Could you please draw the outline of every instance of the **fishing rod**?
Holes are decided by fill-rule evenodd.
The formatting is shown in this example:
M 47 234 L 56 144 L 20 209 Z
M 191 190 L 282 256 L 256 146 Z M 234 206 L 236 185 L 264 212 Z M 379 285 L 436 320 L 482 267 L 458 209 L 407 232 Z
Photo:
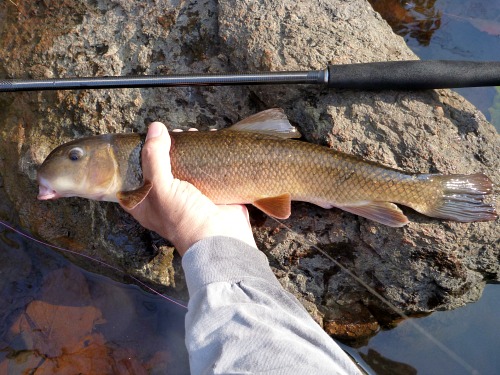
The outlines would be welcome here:
M 449 60 L 411 60 L 409 61 L 395 61 L 330 65 L 324 70 L 230 74 L 190 74 L 127 76 L 80 77 L 45 79 L 0 79 L 0 92 L 52 90 L 95 89 L 134 88 L 167 87 L 204 86 L 252 85 L 273 84 L 317 84 L 336 89 L 371 90 L 417 90 L 466 87 L 500 86 L 500 62 L 453 61 Z

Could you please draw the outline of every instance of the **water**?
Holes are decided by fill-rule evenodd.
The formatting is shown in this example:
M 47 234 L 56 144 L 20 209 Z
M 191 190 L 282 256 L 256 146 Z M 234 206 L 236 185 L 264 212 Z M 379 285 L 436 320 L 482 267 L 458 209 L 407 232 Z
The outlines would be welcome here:
M 424 318 L 414 319 L 424 330 L 430 333 L 449 349 L 458 355 L 460 359 L 469 365 L 472 369 L 466 368 L 438 348 L 425 337 L 417 332 L 410 322 L 406 321 L 399 324 L 397 328 L 387 331 L 383 331 L 371 339 L 368 344 L 360 348 L 345 348 L 354 356 L 359 356 L 364 363 L 365 367 L 378 374 L 410 374 L 414 373 L 425 374 L 469 374 L 474 370 L 479 374 L 498 374 L 500 367 L 499 347 L 500 341 L 500 324 L 498 324 L 498 312 L 500 308 L 500 289 L 498 285 L 489 284 L 484 290 L 482 298 L 477 302 L 452 311 L 436 312 Z
M 0 374 L 32 373 L 26 370 L 35 369 L 37 374 L 60 373 L 120 373 L 124 373 L 184 374 L 189 372 L 188 356 L 184 343 L 184 320 L 186 309 L 142 290 L 136 286 L 121 284 L 108 278 L 87 272 L 75 266 L 49 248 L 35 243 L 0 225 L 0 275 Z

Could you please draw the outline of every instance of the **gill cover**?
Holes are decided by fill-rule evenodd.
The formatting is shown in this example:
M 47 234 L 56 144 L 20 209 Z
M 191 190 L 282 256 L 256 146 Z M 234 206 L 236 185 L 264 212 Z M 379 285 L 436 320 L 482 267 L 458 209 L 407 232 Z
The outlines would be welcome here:
M 106 193 L 114 182 L 118 173 L 118 165 L 111 145 L 108 143 L 102 145 L 105 147 L 99 147 L 89 154 L 87 181 L 91 183 L 95 187 L 101 189 L 106 189 Z M 113 173 L 109 173 L 109 171 L 113 171 Z

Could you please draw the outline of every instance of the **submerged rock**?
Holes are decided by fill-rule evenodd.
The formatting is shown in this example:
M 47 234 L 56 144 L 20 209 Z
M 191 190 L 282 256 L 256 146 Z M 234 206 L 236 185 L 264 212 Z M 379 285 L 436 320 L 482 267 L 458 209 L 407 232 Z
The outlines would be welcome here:
M 103 260 L 173 295 L 187 297 L 180 260 L 171 247 L 154 234 L 143 229 L 115 204 L 73 198 L 44 202 L 37 201 L 36 167 L 54 147 L 73 138 L 106 132 L 144 132 L 149 122 L 160 119 L 172 128 L 222 128 L 262 109 L 281 106 L 308 140 L 410 172 L 435 173 L 484 173 L 500 184 L 499 135 L 477 110 L 457 94 L 448 90 L 413 92 L 336 91 L 309 86 L 224 87 L 61 91 L 0 94 L 0 172 L 4 187 L 24 226 L 48 241 Z M 205 0 L 182 2 L 161 0 L 136 3 L 120 0 L 111 2 L 66 0 L 57 8 L 41 3 L 0 3 L 0 75 L 29 78 L 76 76 L 324 69 L 328 64 L 413 59 L 417 58 L 365 0 L 334 0 L 327 2 Z M 403 228 L 390 228 L 336 209 L 326 210 L 304 203 L 294 203 L 291 218 L 281 223 L 252 211 L 259 248 L 264 251 L 281 283 L 301 300 L 315 319 L 330 333 L 350 340 L 374 335 L 381 326 L 390 326 L 398 316 L 393 307 L 410 314 L 453 308 L 478 299 L 486 282 L 500 278 L 497 222 L 463 224 L 432 219 L 403 208 L 411 223 Z M 72 260 L 94 271 L 98 264 L 75 256 Z M 393 306 L 383 303 L 373 292 L 377 292 Z

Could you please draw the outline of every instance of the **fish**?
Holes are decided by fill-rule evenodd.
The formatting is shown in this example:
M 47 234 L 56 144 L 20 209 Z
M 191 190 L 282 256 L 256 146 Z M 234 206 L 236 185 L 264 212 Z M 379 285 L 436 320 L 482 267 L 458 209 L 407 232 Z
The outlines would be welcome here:
M 251 204 L 270 216 L 279 219 L 287 219 L 291 214 L 291 201 L 305 201 L 327 209 L 335 207 L 359 216 L 393 227 L 405 226 L 409 221 L 398 205 L 407 206 L 420 213 L 430 217 L 461 222 L 488 221 L 498 218 L 494 205 L 484 201 L 493 190 L 492 181 L 483 173 L 446 175 L 440 174 L 411 174 L 351 155 L 336 151 L 328 147 L 299 140 L 301 134 L 288 120 L 283 110 L 274 108 L 253 115 L 225 129 L 215 131 L 171 132 L 172 144 L 170 154 L 173 177 L 192 183 L 216 204 Z M 144 199 L 152 187 L 151 182 L 142 178 L 141 153 L 146 135 L 134 133 L 100 135 L 73 140 L 54 149 L 37 170 L 38 200 L 45 200 L 76 196 L 95 200 L 119 202 L 130 210 Z

